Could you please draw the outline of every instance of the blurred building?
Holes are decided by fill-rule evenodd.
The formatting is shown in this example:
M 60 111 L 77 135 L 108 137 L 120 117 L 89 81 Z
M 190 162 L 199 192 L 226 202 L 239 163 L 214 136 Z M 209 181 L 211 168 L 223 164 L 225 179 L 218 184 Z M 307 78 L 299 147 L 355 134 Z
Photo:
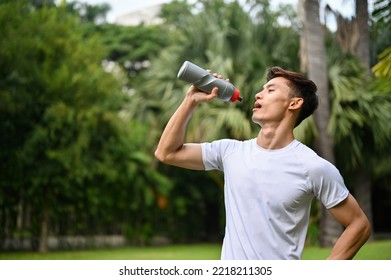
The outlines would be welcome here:
M 131 25 L 138 25 L 142 24 L 147 25 L 159 24 L 162 23 L 162 19 L 158 17 L 163 4 L 157 4 L 159 5 L 154 5 L 137 11 L 125 14 L 116 18 L 114 23 L 120 25 L 130 26 Z

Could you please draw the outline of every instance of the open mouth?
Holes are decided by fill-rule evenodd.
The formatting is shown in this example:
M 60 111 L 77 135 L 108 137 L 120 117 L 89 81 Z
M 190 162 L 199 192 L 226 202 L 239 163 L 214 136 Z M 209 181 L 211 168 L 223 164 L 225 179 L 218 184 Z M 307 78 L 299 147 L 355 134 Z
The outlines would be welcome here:
M 259 109 L 263 106 L 261 104 L 257 103 L 255 103 L 253 109 Z

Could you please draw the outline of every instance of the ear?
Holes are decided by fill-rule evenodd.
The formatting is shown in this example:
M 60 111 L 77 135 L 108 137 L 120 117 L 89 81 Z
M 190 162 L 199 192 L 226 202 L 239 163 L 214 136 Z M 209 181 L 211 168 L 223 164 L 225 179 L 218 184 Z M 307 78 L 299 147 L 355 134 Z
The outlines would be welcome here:
M 298 97 L 294 97 L 293 99 L 292 97 L 289 105 L 289 109 L 296 110 L 296 109 L 300 109 L 303 104 L 304 101 L 303 98 Z

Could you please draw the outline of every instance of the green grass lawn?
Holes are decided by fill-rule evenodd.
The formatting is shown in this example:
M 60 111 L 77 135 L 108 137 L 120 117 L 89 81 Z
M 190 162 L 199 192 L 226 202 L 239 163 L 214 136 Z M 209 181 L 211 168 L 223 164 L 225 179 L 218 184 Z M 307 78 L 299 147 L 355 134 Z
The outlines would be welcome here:
M 133 247 L 106 249 L 78 251 L 66 251 L 50 252 L 45 254 L 41 254 L 32 252 L 0 252 L 0 260 L 218 260 L 220 256 L 221 244 L 196 244 L 194 245 L 175 245 L 156 247 Z M 356 260 L 391 260 L 391 240 L 367 242 L 355 257 Z M 306 247 L 303 254 L 303 260 L 321 260 L 326 259 L 332 248 Z

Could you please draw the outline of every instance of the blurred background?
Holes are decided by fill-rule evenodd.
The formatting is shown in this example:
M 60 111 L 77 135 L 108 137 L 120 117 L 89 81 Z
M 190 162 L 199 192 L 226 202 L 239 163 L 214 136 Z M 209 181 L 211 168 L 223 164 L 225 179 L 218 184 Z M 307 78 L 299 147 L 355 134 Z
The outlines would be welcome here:
M 217 172 L 189 171 L 157 163 L 153 154 L 161 133 L 170 117 L 182 100 L 189 86 L 175 76 L 185 59 L 224 75 L 240 90 L 244 98 L 242 103 L 227 103 L 217 100 L 199 107 L 188 126 L 186 141 L 200 142 L 223 138 L 246 139 L 257 135 L 259 127 L 251 122 L 254 96 L 265 82 L 265 72 L 269 67 L 277 65 L 290 70 L 303 72 L 318 85 L 321 104 L 315 115 L 296 128 L 295 136 L 338 167 L 345 179 L 346 184 L 368 216 L 373 226 L 372 242 L 391 238 L 391 29 L 391 0 L 323 1 L 319 0 L 275 1 L 268 0 L 216 1 L 110 1 L 0 0 L 0 251 L 46 251 L 113 247 L 211 243 L 220 245 L 224 233 L 223 176 Z M 308 246 L 331 247 L 342 230 L 318 203 L 314 200 L 307 240 Z

